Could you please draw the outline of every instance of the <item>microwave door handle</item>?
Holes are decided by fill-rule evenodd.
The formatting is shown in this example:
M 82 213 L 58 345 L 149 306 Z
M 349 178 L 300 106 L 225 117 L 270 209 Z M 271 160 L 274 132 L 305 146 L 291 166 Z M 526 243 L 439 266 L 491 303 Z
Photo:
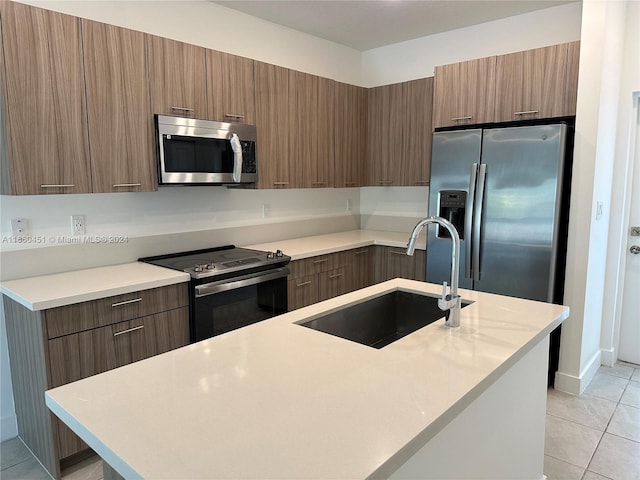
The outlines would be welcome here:
M 237 134 L 233 133 L 230 140 L 231 146 L 234 153 L 233 182 L 240 182 L 243 161 L 242 150 L 242 146 L 239 138 Z

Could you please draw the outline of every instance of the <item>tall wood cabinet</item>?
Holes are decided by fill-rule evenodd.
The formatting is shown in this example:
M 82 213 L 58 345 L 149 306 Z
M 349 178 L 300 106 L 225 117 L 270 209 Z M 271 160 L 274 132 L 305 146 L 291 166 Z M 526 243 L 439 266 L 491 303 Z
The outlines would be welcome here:
M 433 114 L 433 128 L 471 124 L 485 123 L 493 121 L 494 115 L 496 93 L 495 84 L 495 75 L 496 57 L 492 56 L 448 65 L 438 66 L 435 69 Z
M 205 48 L 152 35 L 147 35 L 151 94 L 151 104 L 153 113 L 169 114 L 197 118 L 207 118 L 206 72 L 205 65 Z
M 433 78 L 429 77 L 412 81 L 377 87 L 370 89 L 368 99 L 368 155 L 367 159 L 368 185 L 375 186 L 391 186 L 428 185 L 430 172 L 433 93 Z
M 208 118 L 213 120 L 251 124 L 255 124 L 255 98 L 254 75 L 254 60 L 213 50 L 206 49 L 207 87 Z
M 256 120 L 259 164 L 258 183 L 258 188 L 294 188 L 298 187 L 295 176 L 295 165 L 291 160 L 289 139 L 290 131 L 289 122 L 290 114 L 289 69 L 261 62 L 255 62 L 255 82 Z
M 86 79 L 87 113 L 93 184 L 93 192 L 100 193 L 119 191 L 152 191 L 157 189 L 153 132 L 153 122 L 149 95 L 145 37 L 144 33 L 82 19 L 83 58 Z
M 335 176 L 334 187 L 363 187 L 367 147 L 367 114 L 368 96 L 366 88 L 360 87 L 339 82 L 335 82 L 334 99 L 334 141 L 335 147 L 334 154 Z
M 87 193 L 91 191 L 91 182 L 84 88 L 85 81 L 82 60 L 82 38 L 79 18 L 12 2 L 2 1 L 0 7 L 2 22 L 2 82 L 4 86 L 5 117 L 8 160 L 5 170 L 9 177 L 10 191 L 5 193 L 28 195 L 54 193 Z

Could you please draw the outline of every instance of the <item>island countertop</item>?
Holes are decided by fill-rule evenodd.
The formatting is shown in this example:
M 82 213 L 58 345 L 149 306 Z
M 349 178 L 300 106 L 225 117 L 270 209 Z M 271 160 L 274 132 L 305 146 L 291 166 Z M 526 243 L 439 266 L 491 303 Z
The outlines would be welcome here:
M 362 478 L 388 476 L 410 457 L 415 450 L 426 443 L 568 316 L 568 307 L 462 290 L 462 298 L 475 302 L 461 310 L 461 328 L 446 328 L 443 318 L 379 350 L 297 325 L 297 323 L 397 289 L 438 296 L 440 286 L 397 278 L 151 358 L 45 392 L 47 406 L 124 478 Z

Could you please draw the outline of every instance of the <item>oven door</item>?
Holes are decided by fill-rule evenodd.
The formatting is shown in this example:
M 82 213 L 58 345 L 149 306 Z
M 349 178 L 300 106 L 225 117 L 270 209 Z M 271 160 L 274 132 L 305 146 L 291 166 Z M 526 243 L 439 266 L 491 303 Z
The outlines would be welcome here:
M 287 295 L 287 277 L 290 270 L 286 267 L 281 267 L 276 269 L 250 274 L 216 282 L 197 285 L 193 287 L 190 324 L 191 328 L 191 341 L 195 342 L 233 330 L 288 312 Z

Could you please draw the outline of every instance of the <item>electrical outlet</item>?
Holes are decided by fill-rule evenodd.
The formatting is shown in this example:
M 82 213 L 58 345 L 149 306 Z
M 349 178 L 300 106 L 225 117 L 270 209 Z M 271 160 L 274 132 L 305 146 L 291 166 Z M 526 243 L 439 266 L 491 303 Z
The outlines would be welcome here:
M 12 236 L 28 236 L 28 223 L 27 219 L 20 218 L 18 219 L 11 219 L 11 228 Z
M 71 231 L 72 235 L 83 235 L 85 232 L 85 220 L 84 215 L 71 215 Z

